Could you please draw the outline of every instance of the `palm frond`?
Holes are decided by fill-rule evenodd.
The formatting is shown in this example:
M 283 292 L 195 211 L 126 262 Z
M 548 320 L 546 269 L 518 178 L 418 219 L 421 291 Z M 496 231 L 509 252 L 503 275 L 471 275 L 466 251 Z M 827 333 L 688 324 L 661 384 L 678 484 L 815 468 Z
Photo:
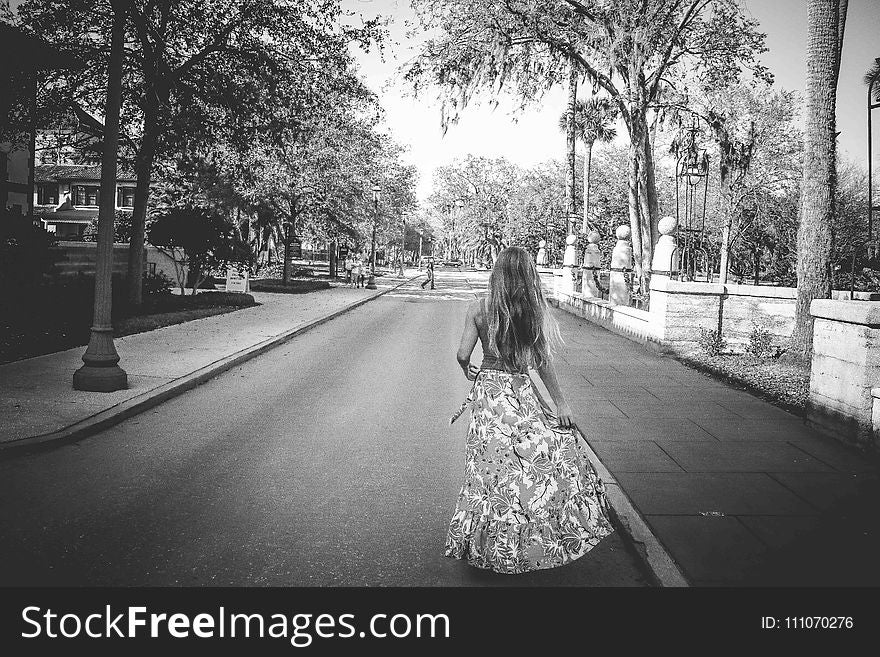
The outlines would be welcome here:
M 869 86 L 873 81 L 877 81 L 874 85 L 874 102 L 880 102 L 880 57 L 875 59 L 873 64 L 864 77 L 864 83 Z

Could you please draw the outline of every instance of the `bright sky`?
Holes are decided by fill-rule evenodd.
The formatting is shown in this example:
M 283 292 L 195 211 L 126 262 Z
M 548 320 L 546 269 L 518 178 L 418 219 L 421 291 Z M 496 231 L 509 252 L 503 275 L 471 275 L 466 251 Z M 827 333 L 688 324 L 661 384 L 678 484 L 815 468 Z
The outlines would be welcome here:
M 378 93 L 387 113 L 387 123 L 398 141 L 410 147 L 408 158 L 422 172 L 418 193 L 423 200 L 431 193 L 431 170 L 469 153 L 491 157 L 502 156 L 525 166 L 564 155 L 565 142 L 557 127 L 558 117 L 565 107 L 566 94 L 563 89 L 554 90 L 546 96 L 541 107 L 518 115 L 515 120 L 509 103 L 492 111 L 487 105 L 466 108 L 458 125 L 450 126 L 446 136 L 441 135 L 439 107 L 432 105 L 428 97 L 415 101 L 405 95 L 394 79 L 398 67 L 414 55 L 415 49 L 407 42 L 405 21 L 415 20 L 409 0 L 342 0 L 344 6 L 369 18 L 379 14 L 393 18 L 390 47 L 386 49 L 384 62 L 375 52 L 358 54 L 362 72 L 370 87 Z M 866 90 L 861 79 L 875 57 L 880 56 L 880 0 L 850 0 L 838 94 L 838 124 L 841 152 L 848 158 L 864 162 L 866 155 Z M 763 59 L 775 75 L 778 86 L 803 92 L 805 83 L 806 17 L 807 0 L 745 0 L 745 5 L 767 34 L 768 52 Z

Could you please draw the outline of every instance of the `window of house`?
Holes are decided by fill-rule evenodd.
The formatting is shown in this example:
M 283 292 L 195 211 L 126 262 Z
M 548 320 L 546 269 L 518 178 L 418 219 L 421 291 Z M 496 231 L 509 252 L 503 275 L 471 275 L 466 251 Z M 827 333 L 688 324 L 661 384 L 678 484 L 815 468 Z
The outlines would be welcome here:
M 73 187 L 73 196 L 75 200 L 75 205 L 80 206 L 97 206 L 99 203 L 99 186 L 81 185 L 77 185 Z
M 37 203 L 40 205 L 57 205 L 58 203 L 59 194 L 58 185 L 49 183 L 51 184 L 42 184 L 37 187 Z
M 134 196 L 135 188 L 131 187 L 117 187 L 117 207 L 128 208 L 133 208 L 134 202 Z

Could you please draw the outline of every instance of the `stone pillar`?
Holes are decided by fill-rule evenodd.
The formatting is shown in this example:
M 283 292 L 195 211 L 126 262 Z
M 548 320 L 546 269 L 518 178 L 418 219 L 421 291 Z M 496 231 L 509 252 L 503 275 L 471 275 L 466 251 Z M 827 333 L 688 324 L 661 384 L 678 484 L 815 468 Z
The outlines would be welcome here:
M 536 266 L 541 267 L 547 267 L 546 240 L 540 240 L 538 245 L 538 249 L 536 257 Z
M 582 294 L 588 297 L 601 298 L 601 292 L 598 287 L 596 277 L 601 265 L 601 253 L 598 244 L 600 240 L 600 234 L 595 231 L 591 231 L 587 237 L 588 243 L 584 252 L 582 267 Z
M 677 228 L 677 218 L 670 216 L 665 216 L 658 222 L 658 229 L 661 235 L 655 247 L 651 267 L 652 277 L 660 277 L 673 278 L 677 273 L 678 259 L 677 246 L 674 234 Z
M 631 235 L 630 227 L 621 224 L 616 230 L 617 242 L 612 252 L 610 277 L 609 282 L 609 301 L 614 304 L 621 305 L 630 305 L 631 293 L 626 274 L 632 270 L 632 260 L 633 254 L 629 239 Z
M 874 402 L 872 390 L 880 379 L 880 302 L 816 299 L 811 304 L 811 313 L 814 319 L 809 405 L 807 417 L 812 424 L 839 438 L 856 443 L 862 447 L 877 452 L 880 445 L 875 441 L 873 428 Z
M 575 289 L 575 270 L 577 267 L 577 257 L 575 243 L 577 239 L 575 235 L 569 235 L 566 239 L 566 247 L 564 253 L 561 286 L 560 292 L 570 295 L 574 293 Z

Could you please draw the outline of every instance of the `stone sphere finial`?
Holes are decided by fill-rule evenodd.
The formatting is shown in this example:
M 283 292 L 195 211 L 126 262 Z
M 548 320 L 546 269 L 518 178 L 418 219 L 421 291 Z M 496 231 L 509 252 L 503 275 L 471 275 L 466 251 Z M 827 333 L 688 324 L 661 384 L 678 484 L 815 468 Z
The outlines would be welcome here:
M 615 234 L 618 240 L 628 240 L 631 235 L 631 230 L 629 226 L 625 225 L 621 225 L 617 227 Z
M 576 241 L 577 239 L 575 235 L 571 234 L 566 238 L 566 244 L 569 245 L 573 245 Z
M 538 244 L 539 248 L 544 248 L 546 245 L 546 240 L 542 240 L 544 239 L 540 240 Z
M 594 230 L 589 233 L 587 237 L 588 242 L 592 244 L 596 244 L 600 242 L 601 238 L 600 233 Z
M 675 231 L 677 227 L 677 219 L 672 216 L 664 216 L 658 223 L 658 228 L 659 232 L 663 235 L 672 235 Z

